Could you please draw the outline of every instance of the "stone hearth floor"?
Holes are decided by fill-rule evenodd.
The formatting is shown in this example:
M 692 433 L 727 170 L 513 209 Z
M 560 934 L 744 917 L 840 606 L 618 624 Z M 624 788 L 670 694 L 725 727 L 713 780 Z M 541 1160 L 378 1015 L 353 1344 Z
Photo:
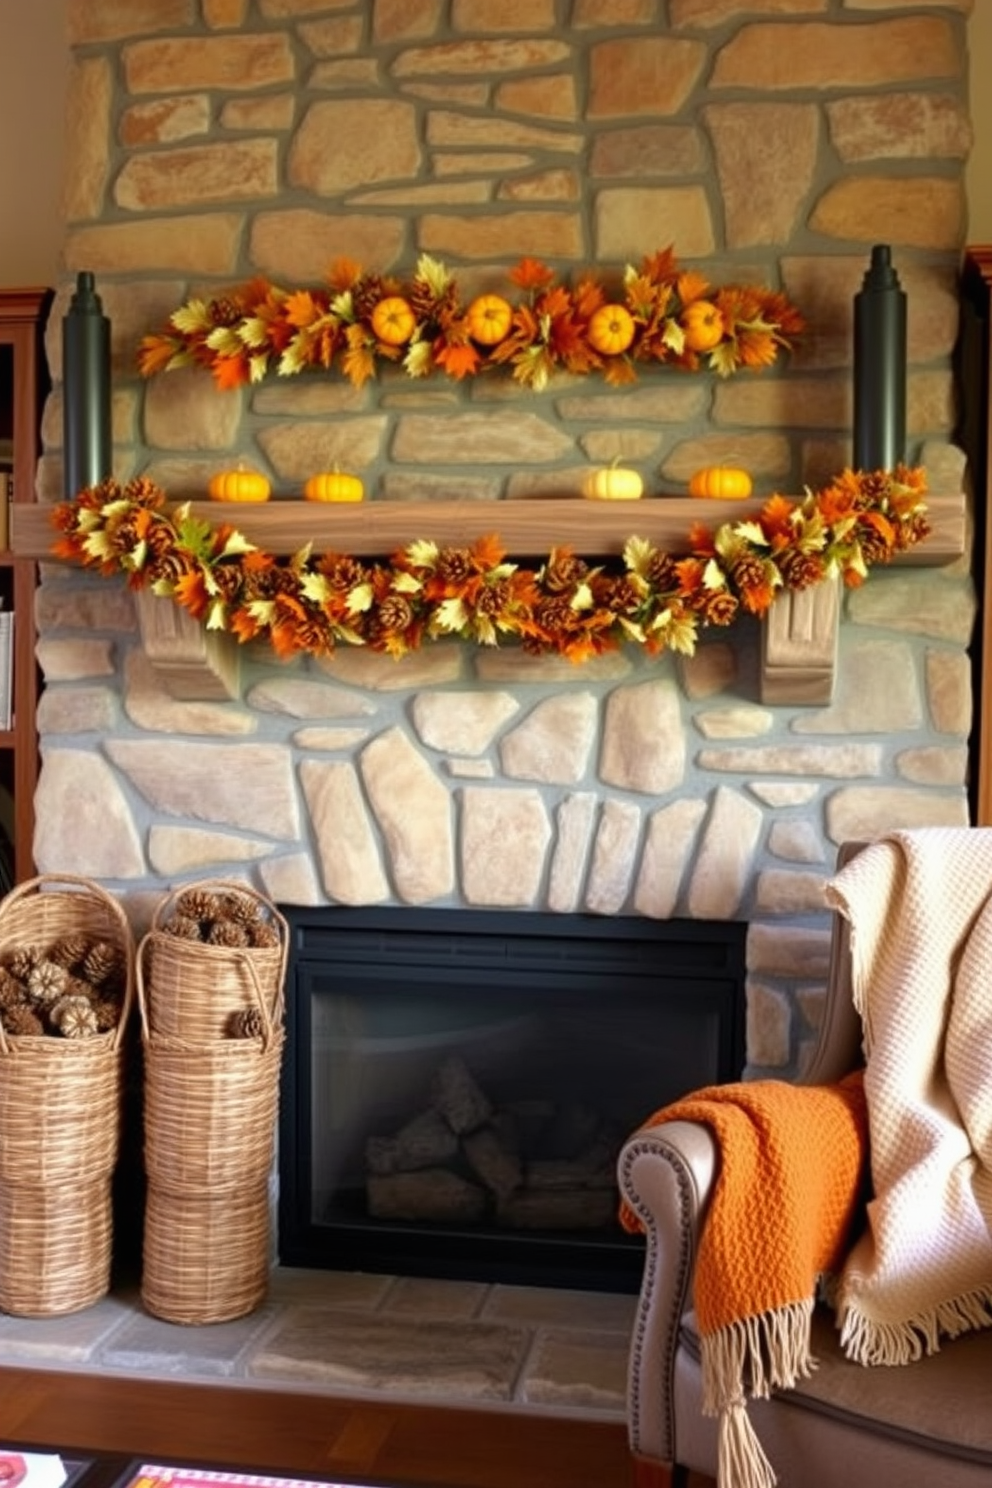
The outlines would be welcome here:
M 143 1310 L 138 1289 L 119 1288 L 88 1310 L 55 1318 L 30 1319 L 0 1314 L 0 1363 L 56 1369 L 257 1386 L 356 1397 L 420 1401 L 556 1415 L 574 1413 L 606 1419 L 623 1418 L 626 1363 L 636 1299 L 629 1295 L 337 1272 L 275 1268 L 265 1303 L 250 1316 L 231 1322 L 189 1327 L 158 1320 Z

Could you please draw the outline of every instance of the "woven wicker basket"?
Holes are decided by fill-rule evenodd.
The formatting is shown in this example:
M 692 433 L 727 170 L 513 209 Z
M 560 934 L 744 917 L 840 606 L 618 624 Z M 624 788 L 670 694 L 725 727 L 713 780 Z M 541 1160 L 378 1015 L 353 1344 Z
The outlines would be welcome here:
M 141 1296 L 147 1311 L 175 1323 L 202 1324 L 230 1320 L 254 1310 L 265 1297 L 270 1266 L 270 1177 L 273 1170 L 282 1055 L 286 935 L 276 959 L 266 949 L 264 977 L 256 964 L 261 950 L 232 949 L 185 941 L 162 931 L 155 923 L 138 949 L 136 979 L 145 1067 L 144 1104 L 146 1195 Z M 250 1037 L 232 1037 L 231 1015 L 248 1008 L 257 1010 L 261 1033 Z M 162 1031 L 162 1022 L 182 1024 L 181 1037 Z M 286 923 L 271 909 L 272 923 Z
M 48 876 L 15 887 L 0 903 L 0 953 L 49 945 L 70 934 L 113 944 L 124 960 L 126 979 L 120 1018 L 113 1031 L 72 1039 L 45 1035 L 11 1036 L 0 1027 L 0 1309 L 9 1313 L 42 1316 L 72 1312 L 96 1303 L 109 1289 L 112 1237 L 111 1184 L 119 1147 L 123 1090 L 123 1040 L 133 998 L 135 951 L 130 928 L 122 907 L 98 885 L 83 878 Z
M 289 935 L 287 922 L 271 902 L 248 885 L 220 880 L 208 880 L 172 891 L 157 904 L 149 932 L 143 940 L 138 974 L 146 989 L 146 1013 L 149 1032 L 193 1043 L 222 1039 L 229 1035 L 231 1017 L 249 1008 L 260 1007 L 274 1023 L 281 1019 Z M 254 906 L 267 925 L 278 934 L 278 944 L 271 947 L 232 947 L 185 940 L 165 930 L 180 898 L 193 890 L 215 895 L 234 894 Z

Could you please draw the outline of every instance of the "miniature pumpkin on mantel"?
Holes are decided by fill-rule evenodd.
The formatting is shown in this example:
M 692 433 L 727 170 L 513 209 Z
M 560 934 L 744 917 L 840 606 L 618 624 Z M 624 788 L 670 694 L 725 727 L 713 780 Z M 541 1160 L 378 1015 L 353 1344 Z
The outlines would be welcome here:
M 304 496 L 306 500 L 322 502 L 353 502 L 362 501 L 364 494 L 363 482 L 356 476 L 338 471 L 317 473 L 308 478 L 304 486 Z
M 637 471 L 619 466 L 615 461 L 611 465 L 591 472 L 584 482 L 583 493 L 587 498 L 602 500 L 629 500 L 641 498 L 643 492 L 643 480 Z
M 740 467 L 716 465 L 702 468 L 693 474 L 689 482 L 690 496 L 723 499 L 745 499 L 752 494 L 753 485 L 750 475 Z
M 208 485 L 208 493 L 211 500 L 231 502 L 260 502 L 268 500 L 271 492 L 271 485 L 267 477 L 259 472 L 240 467 L 234 470 L 218 472 L 210 479 Z

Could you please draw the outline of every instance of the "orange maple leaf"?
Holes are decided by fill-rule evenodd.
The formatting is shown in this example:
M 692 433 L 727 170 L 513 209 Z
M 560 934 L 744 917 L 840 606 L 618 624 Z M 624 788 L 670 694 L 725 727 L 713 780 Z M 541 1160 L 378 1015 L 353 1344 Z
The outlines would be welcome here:
M 767 537 L 787 533 L 791 536 L 792 526 L 790 519 L 795 509 L 796 503 L 779 494 L 773 494 L 761 509 L 760 520 Z
M 605 293 L 602 287 L 596 280 L 584 276 L 576 284 L 572 293 L 572 297 L 576 313 L 581 319 L 588 320 L 591 316 L 605 301 Z
M 448 375 L 457 380 L 476 373 L 481 363 L 481 357 L 475 346 L 469 343 L 452 345 L 444 338 L 439 338 L 434 344 L 434 360 Z
M 673 250 L 671 246 L 643 258 L 641 265 L 641 273 L 654 282 L 673 285 L 678 277 L 678 271 Z
M 604 368 L 604 381 L 611 386 L 620 386 L 632 383 L 637 380 L 637 374 L 633 365 L 626 356 L 612 356 L 606 360 Z
M 182 575 L 177 581 L 173 591 L 176 602 L 186 609 L 197 619 L 202 619 L 208 610 L 209 598 L 202 573 L 197 570 Z
M 525 256 L 509 273 L 510 279 L 519 287 L 525 290 L 541 289 L 551 284 L 556 274 L 542 262 L 533 257 Z
M 153 334 L 143 338 L 139 345 L 138 365 L 142 376 L 149 377 L 165 369 L 172 358 L 180 348 L 176 339 L 170 336 Z
M 686 271 L 679 274 L 676 283 L 676 292 L 683 305 L 687 305 L 693 301 L 705 298 L 709 287 L 709 281 L 702 275 L 695 271 Z
M 312 292 L 305 290 L 299 290 L 289 295 L 283 303 L 283 317 L 288 325 L 298 328 L 305 328 L 321 318 L 326 313 L 327 305 L 319 303 Z
M 497 534 L 492 533 L 481 536 L 472 546 L 471 553 L 473 564 L 480 572 L 484 572 L 499 565 L 505 557 L 505 549 L 502 545 Z
M 339 292 L 344 291 L 352 287 L 361 276 L 363 271 L 360 263 L 346 256 L 339 256 L 332 261 L 327 277 L 332 288 Z
M 341 369 L 356 388 L 360 388 L 375 375 L 375 362 L 372 350 L 367 344 L 351 342 L 341 357 Z
M 241 355 L 226 357 L 219 357 L 213 362 L 212 371 L 215 382 L 222 391 L 229 391 L 246 384 L 250 381 L 250 376 L 247 358 Z
M 551 288 L 540 296 L 536 308 L 538 315 L 549 315 L 552 319 L 567 315 L 572 311 L 572 299 L 568 289 L 561 285 Z

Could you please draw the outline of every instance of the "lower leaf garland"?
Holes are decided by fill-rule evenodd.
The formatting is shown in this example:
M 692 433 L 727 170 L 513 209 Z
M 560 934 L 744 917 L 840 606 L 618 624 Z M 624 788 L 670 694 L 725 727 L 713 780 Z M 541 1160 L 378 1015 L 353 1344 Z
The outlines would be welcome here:
M 872 568 L 927 537 L 925 471 L 901 465 L 891 471 L 843 472 L 826 487 L 796 500 L 774 494 L 752 519 L 690 526 L 686 552 L 672 555 L 638 536 L 627 538 L 621 559 L 592 563 L 562 544 L 535 570 L 509 561 L 495 534 L 465 546 L 441 546 L 427 539 L 418 540 L 379 563 L 331 551 L 315 556 L 311 544 L 286 559 L 260 551 L 229 523 L 212 524 L 193 515 L 188 503 L 169 508 L 165 491 L 143 476 L 122 485 L 110 479 L 55 507 L 53 555 L 168 597 L 209 628 L 230 630 L 241 642 L 267 641 L 279 657 L 329 654 L 342 642 L 402 657 L 428 641 L 452 637 L 488 647 L 513 638 L 527 653 L 564 655 L 577 662 L 630 642 L 652 654 L 669 650 L 692 655 L 702 628 L 729 626 L 741 612 L 762 617 L 780 593 L 839 578 L 850 588 L 863 583 Z

